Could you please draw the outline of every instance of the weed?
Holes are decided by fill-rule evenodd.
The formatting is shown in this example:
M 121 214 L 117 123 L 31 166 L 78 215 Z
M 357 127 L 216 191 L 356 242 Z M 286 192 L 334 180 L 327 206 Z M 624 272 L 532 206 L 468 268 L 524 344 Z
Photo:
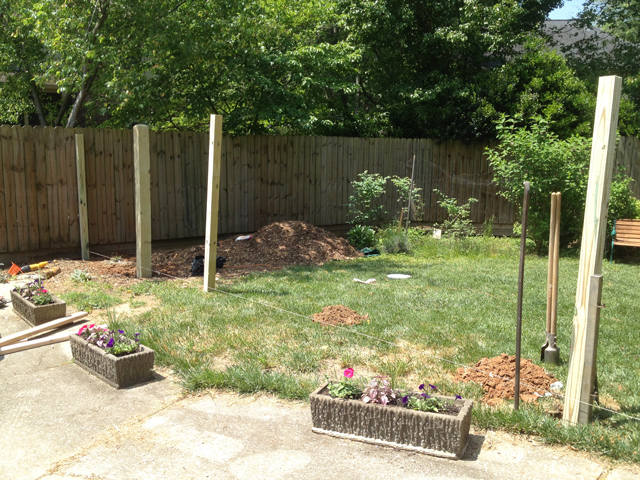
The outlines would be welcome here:
M 61 295 L 62 299 L 66 301 L 68 304 L 73 305 L 80 310 L 91 311 L 94 309 L 99 309 L 108 308 L 123 303 L 120 298 L 98 291 L 91 291 L 89 292 L 72 292 Z
M 144 301 L 140 300 L 133 300 L 129 302 L 129 304 L 130 308 L 135 309 L 135 308 L 139 308 L 147 305 L 148 304 Z
M 0 284 L 3 283 L 7 283 L 13 279 L 13 276 L 8 273 L 8 271 L 6 272 L 2 271 L 1 273 L 0 271 Z
M 84 283 L 89 282 L 92 278 L 92 276 L 90 275 L 86 269 L 77 269 L 70 275 L 70 279 L 75 283 Z

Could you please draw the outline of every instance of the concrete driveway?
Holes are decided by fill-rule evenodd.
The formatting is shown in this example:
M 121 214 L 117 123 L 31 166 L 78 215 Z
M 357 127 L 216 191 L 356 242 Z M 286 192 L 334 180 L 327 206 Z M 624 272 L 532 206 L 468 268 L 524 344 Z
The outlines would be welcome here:
M 464 460 L 454 461 L 312 434 L 309 406 L 301 402 L 285 402 L 269 396 L 243 397 L 229 393 L 211 392 L 197 396 L 184 396 L 169 371 L 158 368 L 154 381 L 118 391 L 73 364 L 69 344 L 65 342 L 0 357 L 0 417 L 3 426 L 0 438 L 0 480 L 34 479 L 300 479 L 369 479 L 373 477 L 412 479 L 492 479 L 496 478 L 559 479 L 640 479 L 629 467 L 612 469 L 604 463 L 564 447 L 553 448 L 539 445 L 523 438 L 495 432 L 475 432 Z M 0 310 L 0 337 L 26 329 L 28 325 L 14 315 L 10 306 Z M 0 295 L 7 295 L 7 284 L 0 286 Z

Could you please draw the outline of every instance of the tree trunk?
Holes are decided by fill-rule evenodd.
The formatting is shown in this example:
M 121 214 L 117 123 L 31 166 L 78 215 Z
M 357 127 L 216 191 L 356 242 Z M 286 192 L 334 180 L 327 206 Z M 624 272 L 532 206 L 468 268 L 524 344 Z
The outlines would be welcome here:
M 88 95 L 93 82 L 97 75 L 98 71 L 97 67 L 92 75 L 85 80 L 82 84 L 81 88 L 77 96 L 67 122 L 66 127 L 69 128 L 75 128 L 80 110 L 84 103 Z
M 43 128 L 47 126 L 46 120 L 43 108 L 39 98 L 39 93 L 36 84 L 32 81 L 30 83 L 31 91 L 33 99 L 37 112 L 39 119 L 40 124 Z
M 65 113 L 71 103 L 72 99 L 71 90 L 67 89 L 62 99 L 62 103 L 58 111 L 55 121 L 54 126 L 60 126 Z

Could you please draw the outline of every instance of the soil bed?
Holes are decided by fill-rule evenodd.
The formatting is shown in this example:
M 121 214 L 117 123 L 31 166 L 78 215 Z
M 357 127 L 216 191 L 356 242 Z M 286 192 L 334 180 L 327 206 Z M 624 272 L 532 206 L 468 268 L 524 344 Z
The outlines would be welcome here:
M 327 231 L 304 222 L 290 221 L 273 223 L 262 228 L 255 233 L 250 240 L 236 242 L 234 237 L 219 242 L 217 255 L 227 258 L 223 269 L 218 269 L 217 275 L 223 278 L 235 278 L 251 272 L 264 271 L 272 271 L 295 265 L 321 265 L 329 261 L 351 259 L 363 256 L 363 254 L 351 246 L 346 239 L 338 237 Z M 93 255 L 89 261 L 70 259 L 57 260 L 48 265 L 61 267 L 61 274 L 44 281 L 58 294 L 78 290 L 79 285 L 72 282 L 70 276 L 76 270 L 85 270 L 94 280 L 113 287 L 128 287 L 140 281 L 136 276 L 136 259 L 134 253 L 119 253 L 115 252 L 109 258 Z M 168 249 L 152 251 L 152 261 L 153 277 L 169 278 L 161 274 L 184 279 L 189 278 L 193 259 L 198 255 L 204 255 L 204 244 L 180 249 Z
M 515 383 L 510 379 L 515 379 L 515 356 L 510 356 L 503 354 L 493 358 L 483 358 L 474 366 L 477 370 L 462 367 L 457 370 L 456 381 L 480 383 L 485 393 L 481 400 L 485 404 L 492 406 L 498 405 L 505 399 L 513 399 L 515 395 Z M 543 368 L 534 364 L 529 359 L 522 359 L 520 373 L 520 399 L 525 402 L 533 402 L 550 390 L 550 385 L 558 380 L 554 377 L 546 373 Z

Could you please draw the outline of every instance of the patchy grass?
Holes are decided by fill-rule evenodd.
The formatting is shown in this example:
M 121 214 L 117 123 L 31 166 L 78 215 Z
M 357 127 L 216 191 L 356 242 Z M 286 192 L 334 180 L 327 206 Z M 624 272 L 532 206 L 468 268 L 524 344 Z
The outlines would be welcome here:
M 232 282 L 219 280 L 217 288 L 230 294 L 201 292 L 201 283 L 175 282 L 141 282 L 132 294 L 153 294 L 160 303 L 141 315 L 123 320 L 123 325 L 143 332 L 143 341 L 156 351 L 157 363 L 172 367 L 183 379 L 186 388 L 193 390 L 218 386 L 248 393 L 266 391 L 288 398 L 303 399 L 327 377 L 336 379 L 346 365 L 354 368 L 357 375 L 388 374 L 395 386 L 415 388 L 424 381 L 437 384 L 443 393 L 478 399 L 483 395 L 479 385 L 456 383 L 451 380 L 458 364 L 471 365 L 483 358 L 514 352 L 519 243 L 514 239 L 479 238 L 450 243 L 426 238 L 413 255 L 401 254 L 330 263 L 318 268 L 292 268 L 268 274 L 255 274 Z M 640 328 L 640 311 L 637 298 L 638 264 L 604 264 L 604 283 L 598 358 L 600 395 L 608 405 L 634 417 L 640 413 Z M 546 401 L 536 405 L 522 404 L 520 412 L 513 412 L 510 404 L 492 409 L 478 405 L 473 416 L 476 426 L 540 435 L 545 442 L 569 444 L 578 449 L 600 452 L 614 459 L 640 462 L 640 422 L 596 409 L 594 424 L 584 427 L 563 428 L 549 413 L 558 407 Z M 528 256 L 526 260 L 522 354 L 539 364 L 540 348 L 544 340 L 546 301 L 547 257 Z M 543 366 L 566 384 L 578 265 L 575 253 L 568 251 L 560 261 L 558 340 L 562 361 L 559 366 Z M 307 318 L 326 305 L 342 304 L 369 318 L 369 322 L 342 329 L 321 326 Z M 406 273 L 413 277 L 408 280 L 386 280 L 388 273 Z M 376 278 L 376 284 L 366 285 L 353 282 L 353 278 Z M 259 301 L 296 314 L 266 307 Z M 404 349 L 372 338 L 399 344 Z

